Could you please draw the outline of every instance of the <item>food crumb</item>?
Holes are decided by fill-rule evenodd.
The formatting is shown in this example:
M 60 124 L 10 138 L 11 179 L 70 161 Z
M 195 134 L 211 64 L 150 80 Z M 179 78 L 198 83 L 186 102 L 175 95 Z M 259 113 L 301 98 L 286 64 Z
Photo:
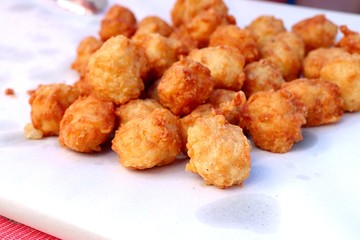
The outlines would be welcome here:
M 6 88 L 8 89 L 5 89 L 5 95 L 10 96 L 14 96 L 15 94 L 15 93 L 14 89 L 10 88 Z
M 32 123 L 28 123 L 28 125 L 27 123 L 24 129 L 24 135 L 26 139 L 39 139 L 43 138 L 43 134 L 42 131 L 39 130 L 34 127 Z

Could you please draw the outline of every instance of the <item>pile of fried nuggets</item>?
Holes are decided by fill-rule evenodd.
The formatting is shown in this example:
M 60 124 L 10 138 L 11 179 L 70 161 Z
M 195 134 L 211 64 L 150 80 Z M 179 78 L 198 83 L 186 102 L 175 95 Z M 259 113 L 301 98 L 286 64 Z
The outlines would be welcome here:
M 71 66 L 80 74 L 80 79 L 73 85 L 58 84 L 40 85 L 30 98 L 32 123 L 25 127 L 26 138 L 35 139 L 57 135 L 60 145 L 79 152 L 88 153 L 101 151 L 102 144 L 112 137 L 112 149 L 118 154 L 121 165 L 134 169 L 147 169 L 172 163 L 181 152 L 190 157 L 185 170 L 199 174 L 208 184 L 223 188 L 241 184 L 249 176 L 251 165 L 250 155 L 251 145 L 247 136 L 251 136 L 254 145 L 261 149 L 276 153 L 289 152 L 295 143 L 302 140 L 301 128 L 333 123 L 339 121 L 344 112 L 360 111 L 360 35 L 344 26 L 339 27 L 344 36 L 336 43 L 338 27 L 323 15 L 318 15 L 304 19 L 292 26 L 291 32 L 286 30 L 282 21 L 272 16 L 260 16 L 243 28 L 237 26 L 235 18 L 228 13 L 228 8 L 222 0 L 177 0 L 171 11 L 172 26 L 157 16 L 148 16 L 138 22 L 131 10 L 119 5 L 112 6 L 102 20 L 98 38 L 88 37 L 81 41 L 77 50 L 77 57 Z

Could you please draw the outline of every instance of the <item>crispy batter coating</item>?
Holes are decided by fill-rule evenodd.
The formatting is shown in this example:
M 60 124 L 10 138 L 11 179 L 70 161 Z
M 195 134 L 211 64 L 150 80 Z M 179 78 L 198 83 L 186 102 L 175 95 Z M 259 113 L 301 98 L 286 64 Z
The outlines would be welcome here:
M 210 39 L 209 46 L 215 46 L 224 45 L 233 47 L 237 48 L 244 57 L 247 63 L 255 61 L 259 59 L 259 51 L 257 43 L 255 39 L 250 30 L 241 28 L 235 25 L 222 25 L 217 28 L 211 36 Z
M 165 37 L 169 37 L 170 35 L 173 31 L 173 27 L 172 27 L 164 20 L 157 16 L 147 16 L 140 21 L 137 26 L 137 29 L 134 36 L 131 38 L 133 38 L 137 35 L 142 35 L 152 33 L 157 33 Z
M 257 43 L 261 45 L 261 44 L 266 38 L 274 36 L 279 33 L 287 31 L 284 25 L 282 20 L 270 15 L 263 15 L 256 18 L 252 21 L 250 23 L 246 28 L 250 30 L 257 42 Z
M 170 36 L 171 39 L 175 39 L 183 43 L 189 50 L 190 51 L 194 49 L 199 48 L 200 45 L 199 42 L 192 38 L 186 28 L 185 25 L 183 25 L 181 26 L 173 31 L 173 32 Z
M 251 145 L 240 127 L 227 123 L 226 119 L 220 114 L 210 118 L 200 118 L 195 122 L 194 126 L 190 127 L 188 131 L 188 139 L 187 148 L 189 149 L 188 153 L 190 160 L 186 166 L 186 170 L 200 175 L 205 180 L 206 184 L 213 185 L 219 188 L 227 188 L 236 185 L 241 185 L 250 174 L 251 162 L 250 155 Z
M 147 77 L 148 81 L 155 79 L 161 78 L 167 68 L 168 69 L 174 62 L 178 61 L 180 56 L 188 54 L 188 48 L 178 40 L 165 37 L 159 34 L 155 33 L 149 33 L 149 34 L 138 36 L 135 41 L 136 44 L 143 49 L 148 60 L 150 69 Z
M 271 90 L 254 93 L 248 100 L 247 107 L 241 116 L 244 123 L 252 138 L 255 145 L 261 149 L 276 153 L 284 153 L 289 151 L 295 143 L 302 140 L 301 126 L 306 123 L 305 119 L 307 110 L 306 106 L 298 100 L 289 92 L 285 90 Z
M 359 32 L 352 31 L 345 25 L 341 25 L 340 28 L 340 30 L 343 34 L 344 35 L 336 45 L 344 49 L 348 52 L 352 54 L 356 53 L 359 54 L 360 54 L 360 36 Z
M 215 109 L 218 114 L 222 114 L 230 123 L 235 125 L 239 125 L 239 120 L 242 108 L 243 108 L 246 102 L 246 97 L 244 93 L 245 92 L 239 91 L 237 92 L 235 91 L 223 89 L 214 89 L 210 96 L 208 100 L 209 103 L 213 105 Z
M 342 56 L 329 61 L 325 64 L 321 70 L 320 74 L 320 78 L 337 84 L 340 88 L 341 96 L 344 100 L 344 110 L 349 112 L 360 111 L 360 55 L 354 54 L 346 54 Z
M 248 98 L 256 92 L 262 91 L 271 90 L 271 89 L 276 90 L 280 89 L 281 85 L 285 81 L 280 70 L 278 66 L 266 59 L 262 59 L 259 61 L 253 62 L 245 66 L 244 71 L 246 78 L 242 90 Z
M 158 94 L 161 104 L 170 109 L 175 114 L 179 116 L 183 116 L 188 114 L 199 105 L 205 102 L 212 92 L 214 85 L 214 81 L 211 76 L 208 68 L 199 63 L 187 58 L 183 58 L 172 65 L 163 75 L 158 86 Z
M 301 102 L 307 106 L 308 111 L 306 117 L 306 124 L 303 126 L 317 126 L 337 122 L 340 120 L 343 114 L 343 100 L 340 95 L 340 91 L 339 87 L 335 84 L 330 82 L 318 79 L 314 79 L 300 78 L 283 84 L 281 88 L 288 91 L 298 98 Z
M 292 48 L 293 51 L 297 52 L 297 53 L 300 60 L 301 62 L 305 56 L 305 46 L 304 42 L 299 36 L 292 32 L 289 32 L 285 31 L 273 36 L 273 40 L 278 41 L 283 41 L 287 43 L 290 48 Z
M 136 118 L 120 126 L 112 142 L 112 149 L 118 154 L 120 162 L 126 167 L 136 169 L 147 169 L 157 166 L 161 166 L 172 163 L 180 152 L 181 144 L 182 146 L 179 127 L 179 119 L 168 110 L 158 108 L 153 111 L 144 117 Z
M 188 57 L 193 60 L 199 62 L 210 69 L 211 75 L 215 82 L 215 88 L 223 88 L 237 91 L 240 90 L 243 84 L 245 77 L 243 70 L 245 60 L 241 53 L 235 48 L 227 46 L 218 46 L 214 47 L 210 47 L 199 49 L 195 49 L 191 51 Z
M 302 38 L 305 44 L 306 53 L 311 50 L 322 47 L 330 47 L 334 45 L 335 40 L 337 33 L 337 27 L 334 23 L 329 20 L 322 14 L 316 15 L 312 17 L 304 19 L 292 26 L 292 31 Z
M 89 60 L 88 71 L 88 79 L 92 86 L 93 90 L 93 94 L 101 100 L 106 101 L 111 101 L 116 104 L 123 104 L 131 100 L 139 97 L 144 87 L 142 76 L 146 75 L 149 67 L 146 57 L 143 51 L 130 40 L 122 35 L 118 35 L 105 42 L 101 48 L 92 55 Z
M 119 117 L 120 123 L 120 124 L 124 124 L 133 119 L 138 118 L 144 117 L 149 114 L 154 110 L 158 108 L 164 108 L 158 101 L 151 99 L 135 99 L 137 100 L 132 100 L 126 104 L 122 105 L 116 109 L 115 114 Z
M 318 48 L 310 51 L 303 60 L 303 67 L 302 72 L 305 78 L 319 78 L 320 76 L 320 72 L 322 67 L 330 60 L 338 57 L 343 55 L 347 52 L 345 50 L 341 48 L 332 47 L 330 48 Z
M 104 42 L 112 37 L 119 35 L 123 35 L 129 38 L 135 33 L 137 21 L 135 16 L 132 11 L 125 7 L 115 4 L 109 8 L 101 22 L 99 33 L 100 38 Z
M 91 55 L 95 52 L 102 46 L 103 42 L 100 40 L 92 36 L 89 36 L 85 38 L 79 43 L 77 50 L 77 56 L 73 63 L 72 62 L 71 68 L 75 70 L 82 76 L 86 73 L 87 69 L 88 62 Z
M 81 97 L 74 102 L 66 111 L 60 123 L 59 142 L 61 146 L 67 147 L 75 151 L 85 153 L 97 152 L 101 151 L 100 145 L 105 142 L 112 131 L 115 123 L 114 105 L 110 102 L 104 102 L 91 95 L 86 97 Z
M 63 116 L 65 111 L 79 96 L 79 91 L 75 88 L 69 85 L 63 84 L 49 84 L 47 85 L 40 85 L 37 89 L 31 96 L 29 100 L 29 104 L 31 105 L 31 118 L 34 128 L 42 132 L 43 137 L 55 135 L 59 135 L 59 124 Z
M 289 44 L 285 39 L 277 37 L 279 35 L 275 35 L 277 36 L 267 38 L 263 43 L 260 48 L 261 57 L 268 60 L 279 67 L 283 77 L 287 81 L 289 81 L 297 78 L 301 70 L 301 60 L 299 57 L 299 52 L 295 49 L 289 45 Z
M 213 9 L 218 13 L 222 15 L 227 15 L 228 11 L 228 9 L 226 5 L 223 1 L 224 0 L 200 0 L 202 1 L 196 0 L 177 0 L 173 6 L 172 10 L 171 11 L 171 18 L 174 26 L 177 27 L 192 20 L 194 17 L 204 10 Z

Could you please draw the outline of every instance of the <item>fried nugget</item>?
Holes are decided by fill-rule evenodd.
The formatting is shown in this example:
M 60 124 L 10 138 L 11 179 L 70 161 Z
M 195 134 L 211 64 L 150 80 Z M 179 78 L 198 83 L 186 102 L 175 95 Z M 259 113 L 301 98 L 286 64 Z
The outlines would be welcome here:
M 360 111 L 360 55 L 354 54 L 346 54 L 342 56 L 329 61 L 324 65 L 320 72 L 320 78 L 334 83 L 339 86 L 340 90 L 341 96 L 344 100 L 344 110 L 350 112 Z
M 131 38 L 136 38 L 137 35 L 145 35 L 151 33 L 157 33 L 165 37 L 169 37 L 170 35 L 173 31 L 173 27 L 169 25 L 166 21 L 157 16 L 147 16 L 140 21 L 137 26 L 137 29 L 134 36 Z
M 102 41 L 106 41 L 112 37 L 119 35 L 123 35 L 129 38 L 135 33 L 137 21 L 135 16 L 132 11 L 125 7 L 115 4 L 109 8 L 104 17 L 101 21 L 101 27 L 100 25 L 99 35 Z
M 47 85 L 40 85 L 36 90 L 31 96 L 29 100 L 29 104 L 31 105 L 31 120 L 34 128 L 42 132 L 43 137 L 55 135 L 59 135 L 59 123 L 63 117 L 65 110 L 80 96 L 79 92 L 76 88 L 69 85 L 63 84 L 49 84 Z
M 200 118 L 195 122 L 194 126 L 190 127 L 188 131 L 188 140 L 187 145 L 190 161 L 186 166 L 186 170 L 200 175 L 208 185 L 214 185 L 219 188 L 227 188 L 236 185 L 241 185 L 250 174 L 251 162 L 250 155 L 251 145 L 240 127 L 228 123 L 223 115 L 217 115 L 210 118 Z
M 335 40 L 337 33 L 337 27 L 334 23 L 329 20 L 322 14 L 316 15 L 312 17 L 304 19 L 292 26 L 292 31 L 302 38 L 305 44 L 306 53 L 314 49 L 322 47 L 326 48 L 334 45 Z
M 307 109 L 305 105 L 289 92 L 285 90 L 271 90 L 254 93 L 247 101 L 247 106 L 241 116 L 241 121 L 245 123 L 246 128 L 249 132 L 255 145 L 261 149 L 276 153 L 284 153 L 289 151 L 295 143 L 302 140 L 301 126 L 306 123 L 306 118 Z
M 317 126 L 337 122 L 340 120 L 343 114 L 343 100 L 340 95 L 340 91 L 339 87 L 335 84 L 330 82 L 319 79 L 312 79 L 300 78 L 283 84 L 281 88 L 288 91 L 298 98 L 301 102 L 307 106 L 308 111 L 306 117 L 306 124 L 303 126 Z
M 281 85 L 285 81 L 280 70 L 278 66 L 266 59 L 262 59 L 259 61 L 253 62 L 245 66 L 244 70 L 245 76 L 245 81 L 242 90 L 245 94 L 247 98 L 248 98 L 255 93 L 261 91 L 272 90 L 270 89 L 276 90 L 280 89 Z
M 149 68 L 145 53 L 130 40 L 122 35 L 118 35 L 105 42 L 101 48 L 92 55 L 89 60 L 88 71 L 88 79 L 92 87 L 93 92 L 92 93 L 101 100 L 106 101 L 111 101 L 116 104 L 123 104 L 133 99 L 137 99 L 140 95 L 144 88 L 142 76 L 146 76 Z
M 222 45 L 233 47 L 238 49 L 245 59 L 246 63 L 250 63 L 259 59 L 259 51 L 257 43 L 255 39 L 250 30 L 241 28 L 235 25 L 222 25 L 217 28 L 210 37 L 209 47 L 212 47 Z
M 359 32 L 351 31 L 346 25 L 342 25 L 340 26 L 340 30 L 343 34 L 343 36 L 340 40 L 336 45 L 337 46 L 352 54 L 357 53 L 355 54 L 360 54 L 360 36 Z
M 127 122 L 119 127 L 112 142 L 112 149 L 118 154 L 120 163 L 126 167 L 136 169 L 146 169 L 158 166 L 166 165 L 172 163 L 180 152 L 181 146 L 182 145 L 179 127 L 179 119 L 167 109 L 163 109 L 157 108 L 149 114 L 144 117 L 136 118 Z
M 200 49 L 196 49 L 190 52 L 188 57 L 193 60 L 197 61 L 209 68 L 211 75 L 215 82 L 215 88 L 222 88 L 236 91 L 240 90 L 243 84 L 245 77 L 243 70 L 245 60 L 241 53 L 236 48 L 225 46 L 218 46 L 214 47 L 209 47 Z
M 97 152 L 101 151 L 100 145 L 106 141 L 110 134 L 111 134 L 115 124 L 115 116 L 113 103 L 99 100 L 91 95 L 86 97 L 81 97 L 74 102 L 66 111 L 60 123 L 59 142 L 61 146 L 67 147 L 75 151 L 85 153 Z
M 332 48 L 318 48 L 310 51 L 307 55 L 303 60 L 302 72 L 305 78 L 319 78 L 320 76 L 320 72 L 322 67 L 330 60 L 338 57 L 343 55 L 347 52 L 344 49 L 340 48 L 330 47 Z
M 182 58 L 171 66 L 164 74 L 159 83 L 158 88 L 158 96 L 161 104 L 170 109 L 175 114 L 179 116 L 183 116 L 188 114 L 199 105 L 205 102 L 212 92 L 214 85 L 214 81 L 211 76 L 208 68 L 199 63 L 187 58 Z

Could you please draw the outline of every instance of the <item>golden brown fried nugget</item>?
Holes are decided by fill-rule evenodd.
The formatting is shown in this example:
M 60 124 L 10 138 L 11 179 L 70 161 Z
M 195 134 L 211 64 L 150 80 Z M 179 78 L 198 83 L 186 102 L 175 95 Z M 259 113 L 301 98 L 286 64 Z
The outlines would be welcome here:
M 253 94 L 257 92 L 261 91 L 272 90 L 270 89 L 276 90 L 280 89 L 281 85 L 285 81 L 282 76 L 282 74 L 278 66 L 266 59 L 262 59 L 259 61 L 250 63 L 244 68 L 244 72 L 246 77 L 242 90 L 248 98 Z
M 276 41 L 282 41 L 286 42 L 291 49 L 297 53 L 300 60 L 301 62 L 305 56 L 305 46 L 304 42 L 299 36 L 292 32 L 290 32 L 284 31 L 286 32 L 282 32 L 272 37 L 273 40 Z
M 337 27 L 334 23 L 329 20 L 322 14 L 316 15 L 312 17 L 304 19 L 292 26 L 292 31 L 302 38 L 305 44 L 306 53 L 311 50 L 322 47 L 330 47 L 334 44 L 337 33 Z
M 137 26 L 137 29 L 133 38 L 137 35 L 142 35 L 152 33 L 157 33 L 165 37 L 169 37 L 172 32 L 173 32 L 173 28 L 164 20 L 157 16 L 147 16 L 140 21 Z
M 91 95 L 87 97 L 81 97 L 72 104 L 66 111 L 60 123 L 59 141 L 60 145 L 71 149 L 78 152 L 88 153 L 101 151 L 100 145 L 105 142 L 112 131 L 115 123 L 114 105 L 110 102 L 104 102 Z
M 317 126 L 330 123 L 338 122 L 341 118 L 343 114 L 343 100 L 340 95 L 340 91 L 339 87 L 335 84 L 330 82 L 318 79 L 312 79 L 300 78 L 283 84 L 281 88 L 288 91 L 298 98 L 301 102 L 307 106 L 308 111 L 306 117 L 306 122 L 305 126 Z
M 296 142 L 302 140 L 301 126 L 306 123 L 305 119 L 307 110 L 305 105 L 298 100 L 289 92 L 285 90 L 280 90 L 276 91 L 271 90 L 254 93 L 248 100 L 247 107 L 241 116 L 246 128 L 249 132 L 255 145 L 261 149 L 276 153 L 284 153 L 289 151 Z
M 199 105 L 206 101 L 212 92 L 214 85 L 214 81 L 211 76 L 208 68 L 199 63 L 187 58 L 182 58 L 181 60 L 175 63 L 165 72 L 158 85 L 158 94 L 161 104 L 170 109 L 175 114 L 179 116 L 183 116 L 188 114 Z
M 320 74 L 320 78 L 334 83 L 340 87 L 341 96 L 344 100 L 344 110 L 349 112 L 360 111 L 360 55 L 354 54 L 346 54 L 342 56 L 329 61 L 325 64 L 321 70 Z
M 104 42 L 112 37 L 119 35 L 123 35 L 129 38 L 135 33 L 137 21 L 135 16 L 132 11 L 125 7 L 115 4 L 109 8 L 101 22 L 101 25 L 99 33 L 100 38 Z
M 190 160 L 186 167 L 186 171 L 191 171 L 200 175 L 205 180 L 206 184 L 213 185 L 219 188 L 227 188 L 236 185 L 241 185 L 249 175 L 251 166 L 250 153 L 251 149 L 251 145 L 240 127 L 227 123 L 226 119 L 221 115 L 217 115 L 209 118 L 200 118 L 195 122 L 194 126 L 190 127 L 188 131 L 188 138 L 187 147 Z
M 337 44 L 337 46 L 342 48 L 346 51 L 352 54 L 356 53 L 359 54 L 360 54 L 360 36 L 359 32 L 352 31 L 345 25 L 341 25 L 340 28 L 340 30 L 343 34 L 344 35 Z
M 258 44 L 261 44 L 267 38 L 275 35 L 282 32 L 285 32 L 286 30 L 282 20 L 269 15 L 263 15 L 254 19 L 247 27 L 251 32 L 256 40 Z
M 343 55 L 347 52 L 341 48 L 338 48 L 332 47 L 330 48 L 318 48 L 310 51 L 307 55 L 303 60 L 303 68 L 302 72 L 305 78 L 319 78 L 320 76 L 320 72 L 322 67 L 330 60 Z
M 211 75 L 215 82 L 215 88 L 221 88 L 233 90 L 237 91 L 240 90 L 243 84 L 245 77 L 243 70 L 245 60 L 241 53 L 236 48 L 225 46 L 218 46 L 214 47 L 209 47 L 200 49 L 196 49 L 190 52 L 188 57 L 193 60 L 199 62 L 210 69 Z
M 222 25 L 217 28 L 211 36 L 210 39 L 209 46 L 213 47 L 215 46 L 224 45 L 232 47 L 237 48 L 244 57 L 247 63 L 255 61 L 259 59 L 259 51 L 257 43 L 255 39 L 250 30 L 246 29 L 242 29 L 235 25 Z
M 122 105 L 116 109 L 115 114 L 119 117 L 120 123 L 120 124 L 124 124 L 129 121 L 136 118 L 144 117 L 149 114 L 154 110 L 158 108 L 164 108 L 160 103 L 153 99 L 135 99 L 137 100 L 132 100 L 126 104 Z
M 29 104 L 31 105 L 31 118 L 34 128 L 42 132 L 42 136 L 50 136 L 59 134 L 59 124 L 63 116 L 65 111 L 79 96 L 79 91 L 75 88 L 69 85 L 63 84 L 49 84 L 47 85 L 40 85 L 36 91 L 32 94 L 29 100 Z
M 89 60 L 88 71 L 88 79 L 92 86 L 93 94 L 101 100 L 106 101 L 111 101 L 116 104 L 123 104 L 133 99 L 137 99 L 140 95 L 144 88 L 142 77 L 146 75 L 148 70 L 148 63 L 144 52 L 130 40 L 122 35 L 118 35 L 105 42 L 101 48 L 92 55 Z
M 125 167 L 137 169 L 145 169 L 157 166 L 161 166 L 172 163 L 180 152 L 181 144 L 182 146 L 179 127 L 179 119 L 168 110 L 166 109 L 156 109 L 145 117 L 135 118 L 120 126 L 116 133 L 115 137 L 112 142 L 112 149 L 119 155 L 119 160 Z

